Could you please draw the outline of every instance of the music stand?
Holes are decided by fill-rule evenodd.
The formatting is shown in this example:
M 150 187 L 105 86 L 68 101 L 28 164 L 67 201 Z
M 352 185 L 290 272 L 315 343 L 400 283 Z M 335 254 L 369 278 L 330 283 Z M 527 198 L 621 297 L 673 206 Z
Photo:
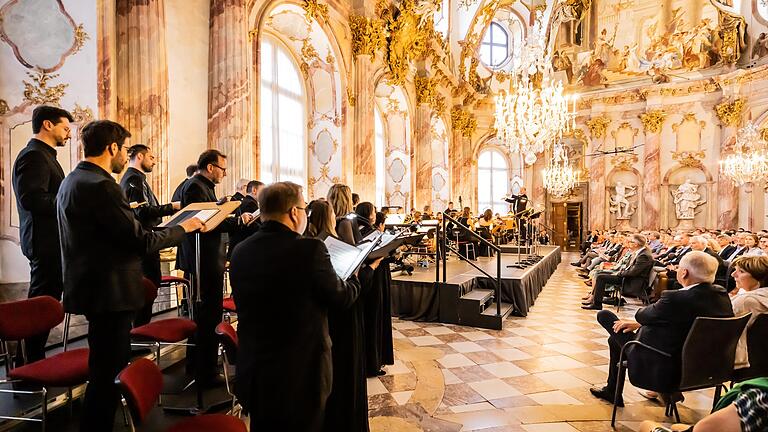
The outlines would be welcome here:
M 526 217 L 526 213 L 529 213 L 530 209 L 526 209 L 518 213 L 516 213 L 512 216 L 518 221 L 517 232 L 517 262 L 514 264 L 505 266 L 508 268 L 514 268 L 525 269 L 529 265 L 521 260 L 521 243 L 520 245 L 521 237 L 520 238 L 521 230 L 521 225 L 520 221 Z
M 175 226 L 192 217 L 196 217 L 197 212 L 208 210 L 217 210 L 215 214 L 205 221 L 202 229 L 194 232 L 195 244 L 194 264 L 195 268 L 191 283 L 195 290 L 194 301 L 190 301 L 190 317 L 195 317 L 202 303 L 200 281 L 200 239 L 201 233 L 209 232 L 215 229 L 232 213 L 240 207 L 241 201 L 229 201 L 221 204 L 214 202 L 191 203 L 173 215 L 169 219 L 158 226 L 158 228 L 163 228 Z M 218 408 L 221 404 L 217 403 L 205 409 L 204 404 L 202 386 L 196 385 L 197 397 L 197 406 L 189 408 L 181 407 L 164 407 L 165 411 L 173 412 L 191 415 L 197 415 L 212 408 Z M 182 392 L 186 390 L 197 381 L 198 371 L 197 376 L 183 388 Z M 230 403 L 231 399 L 225 402 Z

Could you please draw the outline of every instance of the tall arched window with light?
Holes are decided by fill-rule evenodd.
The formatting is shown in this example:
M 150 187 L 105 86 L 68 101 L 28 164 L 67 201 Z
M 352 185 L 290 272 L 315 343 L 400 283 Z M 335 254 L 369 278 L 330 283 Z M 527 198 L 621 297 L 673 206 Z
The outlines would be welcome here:
M 375 198 L 376 206 L 380 208 L 385 205 L 385 188 L 386 176 L 385 172 L 386 160 L 385 152 L 386 142 L 386 138 L 384 125 L 380 109 L 376 105 L 374 109 L 375 125 L 375 146 L 374 150 L 375 162 Z
M 484 64 L 492 68 L 496 68 L 502 65 L 507 59 L 509 55 L 509 38 L 506 30 L 499 24 L 495 22 L 491 22 L 490 26 L 485 34 L 481 44 L 480 56 Z
M 264 34 L 260 46 L 261 65 L 260 102 L 260 180 L 266 183 L 281 181 L 290 181 L 307 187 L 307 157 L 305 96 L 299 68 L 286 48 L 278 40 Z
M 507 195 L 509 184 L 509 169 L 507 161 L 503 154 L 497 150 L 493 149 L 488 149 L 481 152 L 478 159 L 478 195 L 479 213 L 489 208 L 495 213 L 504 214 L 508 212 L 509 205 L 502 199 Z

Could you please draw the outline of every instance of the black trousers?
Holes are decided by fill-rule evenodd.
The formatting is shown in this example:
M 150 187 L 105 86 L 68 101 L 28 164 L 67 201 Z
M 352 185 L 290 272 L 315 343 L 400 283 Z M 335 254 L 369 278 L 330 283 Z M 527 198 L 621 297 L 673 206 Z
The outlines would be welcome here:
M 622 278 L 613 274 L 609 274 L 601 273 L 596 276 L 593 286 L 593 304 L 598 306 L 602 306 L 602 302 L 605 292 L 607 285 L 612 284 L 617 285 L 621 284 Z
M 63 281 L 61 265 L 61 257 L 57 254 L 45 256 L 38 256 L 29 258 L 30 268 L 30 285 L 28 294 L 28 298 L 43 296 L 50 296 L 58 300 L 61 300 L 63 289 Z M 50 332 L 48 332 L 29 338 L 24 341 L 26 348 L 26 354 L 28 363 L 32 362 L 45 358 L 45 346 Z M 24 364 L 21 349 L 21 344 L 18 345 L 16 362 L 17 366 Z
M 91 314 L 86 315 L 89 322 L 88 342 L 90 351 L 89 356 L 89 382 L 86 389 L 80 431 L 109 431 L 113 430 L 115 413 L 120 399 L 119 392 L 114 382 L 120 371 L 127 365 L 130 358 L 130 335 L 131 325 L 134 318 L 134 312 L 111 312 L 107 313 Z
M 144 256 L 142 260 L 142 268 L 144 276 L 151 280 L 159 289 L 162 277 L 159 252 L 154 252 Z M 134 321 L 134 327 L 138 327 L 149 323 L 152 316 L 152 303 L 146 305 L 137 312 Z
M 613 331 L 613 326 L 615 322 L 619 320 L 616 314 L 607 310 L 600 310 L 597 315 L 597 320 L 609 335 L 608 341 L 610 354 L 609 367 L 609 373 L 607 385 L 607 389 L 611 392 L 615 392 L 618 379 L 618 363 L 622 347 L 628 342 L 635 339 L 637 335 L 633 332 L 625 333 L 617 333 Z
M 214 378 L 218 373 L 217 367 L 218 359 L 218 342 L 215 332 L 215 327 L 221 322 L 223 311 L 222 307 L 223 295 L 223 273 L 203 268 L 201 270 L 202 276 L 200 281 L 201 293 L 201 303 L 195 306 L 194 317 L 198 329 L 192 342 L 196 345 L 187 347 L 187 372 L 194 375 L 198 381 L 204 384 Z M 186 273 L 184 277 L 189 278 L 190 274 Z

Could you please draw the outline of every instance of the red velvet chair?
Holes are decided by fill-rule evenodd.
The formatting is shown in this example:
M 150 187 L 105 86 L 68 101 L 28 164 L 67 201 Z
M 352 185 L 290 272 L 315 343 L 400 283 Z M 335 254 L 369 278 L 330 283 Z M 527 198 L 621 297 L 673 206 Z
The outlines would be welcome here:
M 223 322 L 218 324 L 215 330 L 218 337 L 223 355 L 223 369 L 227 391 L 232 398 L 232 410 L 236 411 L 237 401 L 232 386 L 232 378 L 229 374 L 228 366 L 235 367 L 237 359 L 237 354 L 239 347 L 239 342 L 236 330 L 227 322 Z
M 231 315 L 237 313 L 235 302 L 233 297 L 230 296 L 223 299 L 222 306 L 224 313 L 223 321 L 228 323 L 231 322 Z
M 41 387 L 41 390 L 26 391 L 7 389 L 0 389 L 0 393 L 23 394 L 41 394 L 42 419 L 13 416 L 0 416 L 1 419 L 41 422 L 43 432 L 46 426 L 48 405 L 47 396 L 49 388 L 60 387 L 67 388 L 68 404 L 72 399 L 72 387 L 87 383 L 89 370 L 88 363 L 89 349 L 78 349 L 67 351 L 67 344 L 69 317 L 65 320 L 65 315 L 61 303 L 48 295 L 34 298 L 0 304 L 0 341 L 3 345 L 7 380 L 0 380 L 0 384 L 27 383 Z M 8 346 L 8 341 L 18 341 L 23 345 L 23 340 L 50 330 L 58 325 L 64 320 L 64 351 L 41 360 L 11 369 L 11 356 Z
M 116 383 L 126 401 L 130 414 L 130 420 L 133 426 L 142 424 L 157 402 L 163 386 L 161 370 L 153 362 L 141 357 L 129 365 L 117 376 Z M 246 432 L 247 428 L 244 422 L 238 418 L 229 415 L 219 414 L 211 414 L 207 415 L 201 415 L 185 419 L 169 428 L 167 432 L 207 432 L 211 431 L 224 432 Z
M 132 344 L 138 346 L 149 346 L 155 348 L 155 359 L 159 368 L 160 365 L 160 350 L 162 346 L 169 345 L 191 345 L 183 342 L 192 336 L 196 330 L 196 325 L 194 321 L 184 318 L 169 318 L 154 321 L 131 330 L 131 337 L 134 342 Z M 149 303 L 153 302 L 157 295 L 157 288 L 151 280 L 144 278 L 143 280 L 145 291 L 145 301 Z

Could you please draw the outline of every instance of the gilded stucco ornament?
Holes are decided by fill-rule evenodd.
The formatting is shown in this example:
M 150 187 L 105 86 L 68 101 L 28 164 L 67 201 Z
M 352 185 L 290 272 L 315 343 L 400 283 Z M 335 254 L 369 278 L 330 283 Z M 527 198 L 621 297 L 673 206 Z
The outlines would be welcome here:
M 434 98 L 431 106 L 433 110 L 433 115 L 442 116 L 445 111 L 446 106 L 445 97 L 438 93 L 437 93 Z
M 664 110 L 653 110 L 640 114 L 639 117 L 643 125 L 645 133 L 659 133 L 661 130 L 664 122 L 666 118 L 667 114 Z
M 725 101 L 715 106 L 715 111 L 722 124 L 729 127 L 737 127 L 741 121 L 742 112 L 746 103 L 745 99 L 739 98 L 731 101 Z
M 76 103 L 75 104 L 75 108 L 71 112 L 72 116 L 77 123 L 86 124 L 94 119 L 94 115 L 92 110 L 88 107 L 83 107 Z
M 309 70 L 312 64 L 315 60 L 319 60 L 319 56 L 315 48 L 309 41 L 309 39 L 305 39 L 302 44 L 301 55 L 302 63 L 300 64 L 300 68 L 306 80 L 309 76 Z
M 681 166 L 688 167 L 700 167 L 704 164 L 702 162 L 706 156 L 705 151 L 698 151 L 694 152 L 688 151 L 683 151 L 679 152 L 672 152 L 672 159 L 677 161 Z
M 416 76 L 414 80 L 416 91 L 416 99 L 418 104 L 433 104 L 436 93 L 436 81 L 427 77 L 420 76 Z
M 477 121 L 474 116 L 470 112 L 462 110 L 460 107 L 456 106 L 451 109 L 451 120 L 453 131 L 460 131 L 463 137 L 470 138 L 476 129 L 477 125 Z
M 747 24 L 744 17 L 727 11 L 723 7 L 718 7 L 716 3 L 713 3 L 718 10 L 718 25 L 717 34 L 721 42 L 719 52 L 721 59 L 721 63 L 731 65 L 735 64 L 740 58 L 742 52 L 747 46 L 746 37 L 747 39 Z
M 79 52 L 83 47 L 86 41 L 90 39 L 90 36 L 85 32 L 83 24 L 79 24 L 75 29 L 75 33 L 74 53 Z
M 633 154 L 624 154 L 613 157 L 611 161 L 617 170 L 631 171 L 634 165 L 638 160 L 637 155 Z
M 608 117 L 597 117 L 587 121 L 587 127 L 589 128 L 591 136 L 594 138 L 601 138 L 605 137 L 608 125 L 612 122 Z
M 326 23 L 329 22 L 329 17 L 328 13 L 329 11 L 327 3 L 321 3 L 316 0 L 305 0 L 302 6 L 305 12 L 305 18 L 308 24 L 318 19 L 320 16 Z
M 65 90 L 69 84 L 64 83 L 49 87 L 49 80 L 58 78 L 59 74 L 49 74 L 39 70 L 34 73 L 27 72 L 28 77 L 32 79 L 33 82 L 23 81 L 24 87 L 24 99 L 34 105 L 49 104 L 60 106 L 60 99 L 65 95 Z
M 5 115 L 10 109 L 8 104 L 5 100 L 1 99 L 0 100 L 0 116 Z
M 390 70 L 390 82 L 396 85 L 404 85 L 412 61 L 423 58 L 428 52 L 434 32 L 434 25 L 431 8 L 417 7 L 415 0 L 403 0 L 395 13 L 387 16 L 387 26 L 389 34 L 387 56 L 386 60 Z
M 372 56 L 385 45 L 385 39 L 383 22 L 376 18 L 371 18 L 355 15 L 350 16 L 349 24 L 352 35 L 352 48 L 354 56 L 361 55 L 368 55 Z

